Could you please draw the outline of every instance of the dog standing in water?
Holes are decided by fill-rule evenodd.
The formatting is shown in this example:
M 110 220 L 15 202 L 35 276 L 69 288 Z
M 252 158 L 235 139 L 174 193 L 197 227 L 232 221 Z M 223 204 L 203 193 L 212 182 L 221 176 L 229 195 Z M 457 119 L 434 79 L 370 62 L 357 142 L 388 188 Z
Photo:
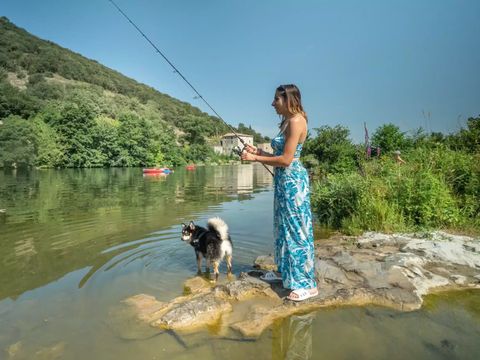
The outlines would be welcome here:
M 218 281 L 219 271 L 219 265 L 223 258 L 226 257 L 227 269 L 228 274 L 232 274 L 232 252 L 233 248 L 231 239 L 228 232 L 228 226 L 220 217 L 215 217 L 208 220 L 207 229 L 197 225 L 192 221 L 188 225 L 182 223 L 182 240 L 189 243 L 194 248 L 197 261 L 198 273 L 201 274 L 201 268 L 202 258 L 205 258 L 207 272 L 211 271 L 209 266 L 213 265 L 213 269 L 215 276 L 215 281 Z

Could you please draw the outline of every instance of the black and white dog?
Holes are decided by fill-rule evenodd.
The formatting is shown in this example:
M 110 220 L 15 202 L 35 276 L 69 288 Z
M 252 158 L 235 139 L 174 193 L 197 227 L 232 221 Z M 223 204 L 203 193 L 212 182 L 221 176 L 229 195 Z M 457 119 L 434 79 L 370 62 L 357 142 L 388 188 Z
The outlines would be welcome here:
M 182 223 L 182 240 L 191 244 L 195 251 L 197 262 L 198 272 L 201 273 L 201 268 L 202 258 L 206 258 L 206 266 L 208 273 L 212 264 L 215 276 L 215 281 L 218 280 L 219 272 L 218 268 L 220 263 L 225 256 L 226 260 L 228 274 L 232 274 L 232 252 L 233 248 L 231 239 L 228 232 L 228 226 L 220 217 L 215 217 L 208 220 L 207 229 L 197 225 L 192 221 L 188 225 Z

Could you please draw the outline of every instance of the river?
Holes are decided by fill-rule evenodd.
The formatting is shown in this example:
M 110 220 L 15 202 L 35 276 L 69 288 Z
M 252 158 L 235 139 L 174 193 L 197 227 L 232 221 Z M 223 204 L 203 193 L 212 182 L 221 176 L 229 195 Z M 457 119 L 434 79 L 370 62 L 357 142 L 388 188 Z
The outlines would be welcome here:
M 428 297 L 424 308 L 416 312 L 404 313 L 378 307 L 351 307 L 324 309 L 313 313 L 294 316 L 275 324 L 258 339 L 242 339 L 237 333 L 217 334 L 213 328 L 189 335 L 165 332 L 143 327 L 120 315 L 119 306 L 122 300 L 135 294 L 147 293 L 164 302 L 182 294 L 184 281 L 197 273 L 193 249 L 180 240 L 181 223 L 192 220 L 202 225 L 212 216 L 221 216 L 229 225 L 234 245 L 233 269 L 236 274 L 249 269 L 256 256 L 273 252 L 272 213 L 273 196 L 271 176 L 262 166 L 250 165 L 199 167 L 194 171 L 179 169 L 167 176 L 144 177 L 140 169 L 79 169 L 0 172 L 0 221 L 0 359 L 222 359 L 344 359 L 355 358 L 480 359 L 480 292 L 474 291 Z M 223 277 L 226 269 L 223 263 L 220 269 Z M 316 229 L 317 239 L 324 233 Z

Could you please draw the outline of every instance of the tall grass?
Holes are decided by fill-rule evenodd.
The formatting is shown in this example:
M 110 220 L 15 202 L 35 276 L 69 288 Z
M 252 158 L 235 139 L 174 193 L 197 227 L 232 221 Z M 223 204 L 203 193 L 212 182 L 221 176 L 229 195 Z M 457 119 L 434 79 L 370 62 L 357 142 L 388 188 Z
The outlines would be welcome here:
M 480 230 L 480 157 L 440 147 L 435 149 L 418 149 L 405 154 L 406 164 L 399 165 L 387 157 L 366 162 L 362 164 L 363 171 L 344 174 L 332 174 L 312 184 L 312 207 L 317 217 L 322 224 L 339 229 L 347 233 L 356 234 L 368 230 L 388 232 L 416 230 L 430 228 L 449 228 L 472 227 Z

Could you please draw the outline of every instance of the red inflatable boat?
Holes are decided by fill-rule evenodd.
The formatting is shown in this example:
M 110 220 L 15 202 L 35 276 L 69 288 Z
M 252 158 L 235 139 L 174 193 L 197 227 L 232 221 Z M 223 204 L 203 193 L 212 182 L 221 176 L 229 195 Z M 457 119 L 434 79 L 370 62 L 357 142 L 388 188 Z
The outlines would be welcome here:
M 145 168 L 144 170 L 143 168 L 143 173 L 146 174 L 159 174 L 164 173 L 162 174 L 167 174 L 172 172 L 172 170 L 167 168 Z

